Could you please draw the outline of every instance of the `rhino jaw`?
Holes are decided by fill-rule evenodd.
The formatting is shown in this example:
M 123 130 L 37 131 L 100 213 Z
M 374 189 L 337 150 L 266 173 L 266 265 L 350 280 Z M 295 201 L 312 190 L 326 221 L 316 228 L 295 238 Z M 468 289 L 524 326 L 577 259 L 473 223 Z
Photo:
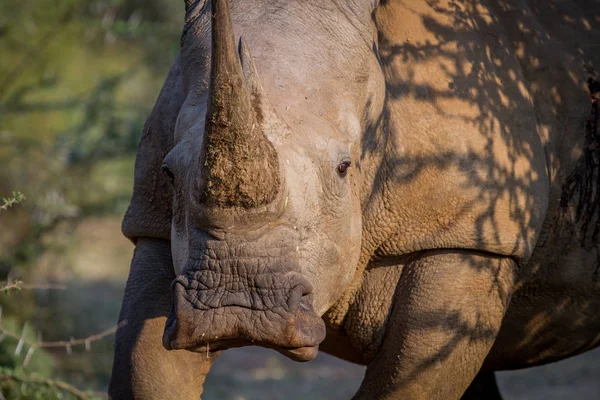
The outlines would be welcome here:
M 323 320 L 313 311 L 310 284 L 297 274 L 282 274 L 272 273 L 242 278 L 238 276 L 228 275 L 224 278 L 213 271 L 197 271 L 185 277 L 180 275 L 173 283 L 173 310 L 167 320 L 163 337 L 163 346 L 168 350 L 183 349 L 199 352 L 219 351 L 230 348 L 254 345 L 271 348 L 296 361 L 309 361 L 315 358 L 318 352 L 318 345 L 325 339 L 325 326 Z M 281 286 L 273 288 L 268 285 L 280 281 Z

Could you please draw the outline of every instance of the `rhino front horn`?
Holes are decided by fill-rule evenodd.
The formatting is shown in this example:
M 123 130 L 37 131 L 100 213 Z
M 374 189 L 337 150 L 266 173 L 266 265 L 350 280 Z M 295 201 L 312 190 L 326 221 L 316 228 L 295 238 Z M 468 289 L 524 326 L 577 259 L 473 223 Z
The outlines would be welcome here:
M 211 67 L 208 103 L 201 163 L 202 167 L 201 180 L 201 201 L 210 206 L 251 208 L 267 204 L 274 199 L 280 186 L 279 163 L 276 151 L 263 132 L 260 99 L 253 90 L 257 82 L 246 82 L 239 55 L 236 48 L 229 8 L 228 0 L 212 0 L 212 36 Z M 248 54 L 244 45 L 243 50 Z

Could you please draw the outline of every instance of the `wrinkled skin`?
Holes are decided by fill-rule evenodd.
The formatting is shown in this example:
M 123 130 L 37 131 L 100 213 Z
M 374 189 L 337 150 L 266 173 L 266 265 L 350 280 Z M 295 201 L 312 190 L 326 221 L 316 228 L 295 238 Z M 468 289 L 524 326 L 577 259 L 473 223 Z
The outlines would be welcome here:
M 204 378 L 219 351 L 238 346 L 262 345 L 301 362 L 313 359 L 319 349 L 368 367 L 356 399 L 500 399 L 492 371 L 525 367 L 554 361 L 589 350 L 600 343 L 600 288 L 594 188 L 599 178 L 592 161 L 600 157 L 591 116 L 590 86 L 600 69 L 600 4 L 585 0 L 439 1 L 370 1 L 326 2 L 316 1 L 231 1 L 232 34 L 226 28 L 227 2 L 217 1 L 211 20 L 211 4 L 188 1 L 182 47 L 144 130 L 137 158 L 134 194 L 122 230 L 137 244 L 120 318 L 128 322 L 118 332 L 110 394 L 115 399 L 198 399 Z

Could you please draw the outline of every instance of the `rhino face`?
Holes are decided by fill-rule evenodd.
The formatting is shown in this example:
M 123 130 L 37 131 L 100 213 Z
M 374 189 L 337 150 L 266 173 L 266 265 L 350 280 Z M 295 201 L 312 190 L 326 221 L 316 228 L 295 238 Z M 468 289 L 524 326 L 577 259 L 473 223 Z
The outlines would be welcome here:
M 373 87 L 383 92 L 376 59 L 368 45 L 361 43 L 362 59 L 346 60 L 343 66 L 335 56 L 318 63 L 305 58 L 307 50 L 285 53 L 285 49 L 300 45 L 300 38 L 292 33 L 264 32 L 235 40 L 227 1 L 212 1 L 212 10 L 199 9 L 198 28 L 186 37 L 181 54 L 186 99 L 178 118 L 175 135 L 177 144 L 164 160 L 163 169 L 173 186 L 172 253 L 177 276 L 172 286 L 174 307 L 166 325 L 163 342 L 167 349 L 185 349 L 203 352 L 254 344 L 274 348 L 295 360 L 310 360 L 316 356 L 319 343 L 325 338 L 325 326 L 320 316 L 340 297 L 355 272 L 361 245 L 360 171 L 357 164 L 360 153 L 359 140 L 366 115 L 378 111 L 372 100 L 367 113 L 365 98 L 376 98 Z M 339 70 L 347 74 L 367 77 L 349 82 L 339 81 Z M 259 48 L 256 64 L 249 50 L 251 45 Z M 307 34 L 317 30 L 306 24 Z M 269 42 L 278 34 L 281 42 Z M 211 35 L 202 29 L 211 25 Z M 369 68 L 376 68 L 378 73 L 372 74 Z M 211 54 L 209 62 L 202 54 Z M 214 18 L 206 24 L 211 12 Z

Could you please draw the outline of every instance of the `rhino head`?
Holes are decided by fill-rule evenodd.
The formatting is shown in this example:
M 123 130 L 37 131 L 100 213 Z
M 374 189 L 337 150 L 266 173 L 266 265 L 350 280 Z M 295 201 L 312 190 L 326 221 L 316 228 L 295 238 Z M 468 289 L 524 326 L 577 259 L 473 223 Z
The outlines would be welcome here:
M 180 56 L 186 98 L 179 115 L 175 130 L 176 145 L 164 159 L 163 168 L 173 187 L 172 252 L 177 277 L 172 286 L 173 310 L 165 326 L 163 344 L 168 349 L 185 349 L 204 352 L 248 345 L 257 345 L 273 348 L 295 360 L 310 360 L 316 356 L 319 343 L 325 339 L 325 325 L 321 317 L 343 293 L 355 273 L 361 247 L 361 176 L 359 167 L 360 139 L 365 124 L 381 112 L 383 85 L 378 62 L 368 39 L 369 23 L 361 33 L 346 19 L 340 18 L 340 31 L 325 30 L 319 34 L 321 43 L 306 43 L 307 49 L 298 49 L 304 40 L 310 41 L 312 15 L 306 14 L 306 38 L 302 39 L 292 32 L 285 33 L 286 21 L 268 17 L 257 30 L 257 20 L 247 23 L 255 29 L 244 29 L 245 18 L 238 18 L 241 39 L 236 40 L 227 0 L 213 0 L 211 5 L 188 4 L 188 15 L 195 13 L 195 25 L 189 28 Z M 346 40 L 359 40 L 360 54 L 347 53 L 342 63 L 338 58 L 343 49 L 328 50 L 323 44 L 329 34 L 332 48 Z M 360 77 L 349 83 L 338 79 L 341 73 Z M 250 50 L 252 44 L 259 49 L 256 65 Z M 269 27 L 282 30 L 269 33 Z

